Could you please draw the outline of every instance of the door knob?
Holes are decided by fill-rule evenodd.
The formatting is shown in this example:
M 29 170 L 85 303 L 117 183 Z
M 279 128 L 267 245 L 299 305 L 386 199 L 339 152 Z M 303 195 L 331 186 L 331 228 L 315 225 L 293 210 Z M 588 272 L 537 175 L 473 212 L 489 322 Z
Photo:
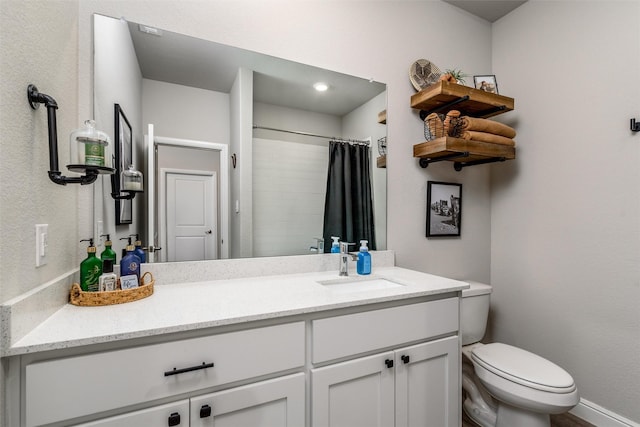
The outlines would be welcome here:
M 204 232 L 206 233 L 204 234 L 212 234 L 212 230 L 208 230 Z

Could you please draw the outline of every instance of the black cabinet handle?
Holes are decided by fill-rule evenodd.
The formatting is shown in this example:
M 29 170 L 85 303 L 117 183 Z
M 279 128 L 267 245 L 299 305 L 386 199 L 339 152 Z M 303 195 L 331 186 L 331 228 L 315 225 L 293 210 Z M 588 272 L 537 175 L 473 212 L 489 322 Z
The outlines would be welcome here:
M 406 355 L 402 355 L 401 358 L 401 360 L 404 362 L 402 363 L 408 364 L 410 361 L 410 356 Z
M 200 418 L 206 418 L 212 415 L 212 408 L 208 405 L 203 405 L 200 409 Z
M 385 362 L 386 367 L 388 368 L 392 368 L 394 365 L 394 361 L 391 359 L 386 359 Z
M 168 427 L 177 426 L 180 424 L 181 420 L 180 414 L 176 412 L 175 412 L 171 414 L 170 415 L 168 419 Z
M 174 367 L 173 371 L 168 371 L 164 372 L 164 377 L 168 376 L 180 374 L 193 371 L 214 367 L 214 363 L 206 363 L 204 362 L 200 365 L 186 368 L 178 369 Z

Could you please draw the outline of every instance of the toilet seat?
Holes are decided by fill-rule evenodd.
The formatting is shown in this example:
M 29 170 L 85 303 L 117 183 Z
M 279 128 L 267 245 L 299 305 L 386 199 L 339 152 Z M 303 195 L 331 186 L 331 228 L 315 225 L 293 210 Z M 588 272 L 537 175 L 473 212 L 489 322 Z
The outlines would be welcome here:
M 492 343 L 474 348 L 471 352 L 472 361 L 488 371 L 507 380 L 525 387 L 544 392 L 566 394 L 576 390 L 576 386 L 570 374 L 557 365 L 537 355 L 516 347 L 500 343 Z

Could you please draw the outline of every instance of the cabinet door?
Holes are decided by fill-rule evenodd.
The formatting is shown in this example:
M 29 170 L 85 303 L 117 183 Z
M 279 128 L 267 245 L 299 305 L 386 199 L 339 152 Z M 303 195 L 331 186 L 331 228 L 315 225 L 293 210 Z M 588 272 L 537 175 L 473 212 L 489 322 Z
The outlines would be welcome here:
M 393 352 L 384 353 L 311 370 L 312 400 L 312 427 L 386 427 L 393 426 L 394 420 L 394 385 Z
M 198 397 L 191 399 L 191 427 L 236 427 L 259 426 L 278 427 L 305 426 L 305 376 L 303 372 L 285 377 L 256 383 Z
M 183 400 L 181 401 L 167 404 L 108 418 L 90 423 L 78 425 L 78 427 L 130 427 L 134 426 L 155 427 L 166 427 L 170 426 L 189 427 L 189 400 Z
M 396 355 L 397 366 L 396 371 L 396 427 L 438 426 L 457 427 L 461 425 L 461 420 L 459 364 L 460 354 L 458 336 L 454 336 L 397 350 Z

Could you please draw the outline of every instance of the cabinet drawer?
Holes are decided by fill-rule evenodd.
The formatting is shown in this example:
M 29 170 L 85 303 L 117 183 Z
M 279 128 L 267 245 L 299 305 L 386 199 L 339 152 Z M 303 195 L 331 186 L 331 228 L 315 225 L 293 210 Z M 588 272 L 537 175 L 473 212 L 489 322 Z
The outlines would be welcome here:
M 189 426 L 189 400 L 186 399 L 181 401 L 137 411 L 84 424 L 80 424 L 74 427 L 129 427 L 127 426 L 164 427 L 170 425 L 178 427 L 185 427 Z
M 312 363 L 319 363 L 370 351 L 399 345 L 457 331 L 459 322 L 458 309 L 458 297 L 428 302 L 316 320 L 312 321 Z
M 304 322 L 294 323 L 139 347 L 29 364 L 25 369 L 25 418 L 27 427 L 59 421 L 193 391 L 303 366 L 305 359 Z M 188 372 L 175 374 L 174 368 L 179 372 L 184 369 Z

